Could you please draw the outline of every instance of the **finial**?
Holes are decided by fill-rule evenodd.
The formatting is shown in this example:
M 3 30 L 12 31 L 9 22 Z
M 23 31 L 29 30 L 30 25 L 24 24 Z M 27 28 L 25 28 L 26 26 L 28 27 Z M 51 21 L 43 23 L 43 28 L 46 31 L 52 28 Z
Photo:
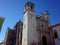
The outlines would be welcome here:
M 46 9 L 45 14 L 45 15 L 49 15 L 49 13 Z

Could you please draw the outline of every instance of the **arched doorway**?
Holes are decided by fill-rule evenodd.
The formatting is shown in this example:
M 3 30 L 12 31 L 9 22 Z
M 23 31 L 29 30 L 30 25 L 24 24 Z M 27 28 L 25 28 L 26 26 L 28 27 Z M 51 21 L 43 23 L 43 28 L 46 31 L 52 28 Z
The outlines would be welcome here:
M 43 45 L 47 45 L 47 40 L 45 36 L 44 37 L 43 35 L 42 40 Z

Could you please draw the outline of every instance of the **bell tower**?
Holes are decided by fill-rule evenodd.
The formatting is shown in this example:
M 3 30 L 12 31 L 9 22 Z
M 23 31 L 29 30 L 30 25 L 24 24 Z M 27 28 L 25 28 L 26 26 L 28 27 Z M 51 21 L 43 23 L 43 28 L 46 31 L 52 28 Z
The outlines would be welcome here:
M 38 38 L 36 37 L 38 37 L 36 33 L 36 29 L 37 25 L 35 12 L 34 9 L 34 4 L 31 2 L 27 2 L 25 5 L 24 17 L 23 24 L 23 30 L 22 41 L 22 45 L 31 45 L 33 42 L 36 43 Z

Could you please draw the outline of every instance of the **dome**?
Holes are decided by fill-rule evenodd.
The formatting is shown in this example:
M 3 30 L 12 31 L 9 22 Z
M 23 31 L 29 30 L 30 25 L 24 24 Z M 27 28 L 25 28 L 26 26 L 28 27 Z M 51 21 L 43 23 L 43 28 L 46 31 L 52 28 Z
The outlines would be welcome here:
M 28 6 L 29 9 L 30 6 L 32 10 L 34 8 L 34 4 L 31 2 L 27 2 L 25 5 L 25 10 Z

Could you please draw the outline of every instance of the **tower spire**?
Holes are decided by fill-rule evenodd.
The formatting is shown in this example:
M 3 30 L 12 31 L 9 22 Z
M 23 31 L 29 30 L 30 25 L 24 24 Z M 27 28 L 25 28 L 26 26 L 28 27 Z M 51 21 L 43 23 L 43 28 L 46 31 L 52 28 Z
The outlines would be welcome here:
M 48 22 L 49 20 L 49 12 L 46 10 L 44 14 L 45 16 L 45 18 Z
M 46 10 L 44 14 L 45 15 L 45 19 L 48 23 L 49 26 L 49 21 L 50 23 L 49 18 L 49 12 Z

